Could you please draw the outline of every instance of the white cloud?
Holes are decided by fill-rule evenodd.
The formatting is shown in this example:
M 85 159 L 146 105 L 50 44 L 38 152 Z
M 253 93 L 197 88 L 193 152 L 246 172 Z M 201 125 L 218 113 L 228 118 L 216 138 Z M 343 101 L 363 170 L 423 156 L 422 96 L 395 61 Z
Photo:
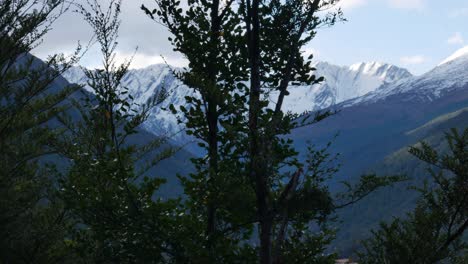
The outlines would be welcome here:
M 345 10 L 348 10 L 362 6 L 366 4 L 367 4 L 367 0 L 341 0 L 337 6 Z
M 151 20 L 140 8 L 142 1 L 122 0 L 121 16 L 122 22 L 119 34 L 118 59 L 119 62 L 125 58 L 132 55 L 136 47 L 138 47 L 138 51 L 131 66 L 133 68 L 138 68 L 163 61 L 160 54 L 164 55 L 170 65 L 184 65 L 183 58 L 180 54 L 173 51 L 173 47 L 167 39 L 170 35 L 167 29 Z M 46 58 L 48 54 L 52 54 L 58 52 L 67 52 L 75 47 L 79 39 L 83 45 L 86 45 L 93 35 L 92 30 L 83 19 L 80 14 L 73 12 L 74 8 L 68 11 L 52 26 L 52 30 L 44 37 L 42 45 L 37 48 L 34 53 L 39 55 L 40 58 Z M 99 67 L 101 64 L 101 58 L 98 49 L 94 47 L 95 52 L 91 51 L 82 59 L 80 63 L 88 67 Z M 109 0 L 98 0 L 98 3 L 102 4 L 102 8 L 106 8 Z M 74 3 L 83 4 L 86 6 L 86 0 L 74 0 Z M 155 6 L 149 2 L 148 7 Z
M 417 55 L 413 56 L 407 56 L 400 58 L 400 62 L 403 64 L 408 65 L 414 65 L 421 64 L 427 61 L 428 59 L 424 56 L 420 55 Z
M 426 3 L 426 0 L 386 0 L 390 6 L 394 8 L 405 9 L 416 9 L 420 10 L 424 8 Z M 366 5 L 369 1 L 370 0 L 341 0 L 338 4 L 337 6 L 347 10 L 356 8 L 362 6 Z M 468 9 L 464 11 L 463 10 L 463 15 L 465 11 L 468 15 Z
M 189 64 L 185 60 L 181 58 L 177 58 L 167 57 L 165 58 L 160 55 L 153 55 L 155 56 L 140 53 L 132 54 L 117 51 L 115 59 L 117 63 L 123 63 L 131 59 L 130 69 L 137 69 L 146 67 L 150 65 L 157 64 L 163 64 L 168 63 L 172 66 L 179 67 L 184 67 Z
M 460 8 L 455 10 L 454 10 L 450 13 L 450 17 L 455 18 L 461 17 L 465 17 L 468 16 L 468 8 Z
M 391 7 L 403 9 L 416 9 L 420 10 L 420 9 L 424 8 L 425 4 L 425 0 L 388 0 Z
M 464 43 L 464 39 L 461 33 L 459 32 L 457 32 L 447 40 L 447 43 L 452 44 L 453 44 L 457 45 L 462 44 Z

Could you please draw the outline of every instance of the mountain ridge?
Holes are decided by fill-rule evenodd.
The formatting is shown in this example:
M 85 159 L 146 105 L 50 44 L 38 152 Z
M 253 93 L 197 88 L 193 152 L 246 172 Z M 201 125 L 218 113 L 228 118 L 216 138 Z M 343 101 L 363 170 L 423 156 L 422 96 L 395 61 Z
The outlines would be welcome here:
M 341 171 L 332 179 L 327 182 L 332 193 L 340 189 L 341 181 L 356 182 L 360 175 L 371 173 L 382 175 L 409 174 L 415 178 L 411 182 L 398 185 L 380 190 L 356 204 L 339 212 L 339 217 L 345 224 L 338 233 L 338 239 L 333 243 L 333 247 L 340 248 L 345 255 L 349 255 L 359 245 L 358 241 L 365 238 L 370 228 L 375 228 L 380 221 L 388 220 L 395 216 L 402 216 L 414 206 L 417 193 L 413 193 L 406 188 L 412 185 L 420 186 L 427 175 L 424 164 L 408 157 L 407 147 L 423 140 L 436 144 L 443 142 L 443 136 L 451 127 L 466 128 L 468 124 L 468 56 L 462 55 L 434 68 L 425 74 L 383 85 L 374 91 L 363 96 L 345 101 L 334 106 L 340 112 L 318 123 L 293 130 L 291 136 L 298 152 L 305 153 L 308 141 L 320 146 L 329 141 L 333 142 L 329 150 L 332 153 L 340 153 Z M 339 137 L 332 137 L 338 133 Z
M 357 63 L 350 66 L 339 66 L 324 62 L 317 62 L 313 65 L 318 69 L 314 74 L 318 76 L 324 76 L 325 81 L 319 84 L 303 86 L 290 86 L 290 95 L 285 98 L 284 105 L 284 110 L 299 113 L 323 109 L 344 101 L 364 95 L 379 88 L 380 86 L 400 80 L 412 77 L 411 73 L 407 70 L 390 64 L 378 62 Z M 153 109 L 148 120 L 144 125 L 145 129 L 155 134 L 176 134 L 183 128 L 178 124 L 175 116 L 166 110 L 171 103 L 176 106 L 185 105 L 185 96 L 199 96 L 191 89 L 181 83 L 173 74 L 173 70 L 182 70 L 172 68 L 168 65 L 162 64 L 157 64 L 139 69 L 131 69 L 123 80 L 123 85 L 127 87 L 137 103 L 143 103 L 164 88 L 168 91 L 168 97 L 161 107 Z M 64 73 L 64 77 L 71 83 L 76 83 L 84 85 L 86 90 L 86 78 L 82 69 L 77 66 Z M 270 106 L 274 108 L 277 92 L 271 92 L 270 97 Z
M 295 149 L 300 153 L 306 153 L 306 147 L 310 141 L 320 147 L 332 140 L 331 154 L 340 153 L 341 170 L 335 177 L 327 182 L 331 192 L 339 190 L 341 181 L 355 182 L 362 173 L 375 172 L 382 176 L 386 172 L 406 172 L 406 163 L 388 165 L 391 157 L 399 158 L 402 153 L 407 157 L 405 150 L 408 146 L 422 139 L 430 139 L 426 134 L 436 132 L 439 136 L 450 126 L 456 125 L 462 127 L 468 125 L 467 111 L 460 111 L 468 107 L 468 56 L 457 56 L 422 75 L 414 76 L 405 73 L 405 70 L 389 64 L 375 62 L 354 64 L 350 66 L 338 66 L 323 62 L 316 62 L 317 70 L 316 75 L 328 75 L 326 82 L 318 85 L 291 87 L 288 100 L 299 98 L 285 104 L 285 108 L 297 106 L 296 110 L 327 108 L 331 107 L 339 109 L 339 113 L 313 125 L 301 127 L 292 131 L 290 138 L 294 140 Z M 408 193 L 405 186 L 395 186 L 397 191 L 385 188 L 368 197 L 356 205 L 339 212 L 339 216 L 346 225 L 339 231 L 337 241 L 331 246 L 336 246 L 346 255 L 351 254 L 359 239 L 364 238 L 371 227 L 376 227 L 378 222 L 396 216 L 404 215 L 405 210 L 414 205 L 414 194 Z M 180 83 L 164 66 L 154 66 L 146 71 L 132 69 L 125 81 L 133 86 L 130 90 L 137 94 L 141 100 L 163 86 L 176 92 L 170 95 L 169 103 L 182 104 L 184 95 L 193 95 L 192 90 Z M 161 112 L 153 114 L 152 124 L 164 123 L 163 118 L 175 118 L 172 114 Z M 410 173 L 424 177 L 422 165 L 420 171 L 410 167 Z M 351 96 L 344 93 L 339 97 L 338 92 L 351 92 Z M 134 80 L 139 76 L 147 76 L 141 80 Z M 364 95 L 347 99 L 354 94 Z
M 403 94 L 409 95 L 407 99 L 411 97 L 417 97 L 421 100 L 433 100 L 454 89 L 462 87 L 468 82 L 468 58 L 468 46 L 457 51 L 446 59 L 447 62 L 440 64 L 426 73 L 419 76 L 413 76 L 406 79 L 402 79 L 392 83 L 385 84 L 373 91 L 363 96 L 345 101 L 337 107 L 347 107 L 358 104 L 365 103 L 376 102 L 390 96 L 395 96 Z

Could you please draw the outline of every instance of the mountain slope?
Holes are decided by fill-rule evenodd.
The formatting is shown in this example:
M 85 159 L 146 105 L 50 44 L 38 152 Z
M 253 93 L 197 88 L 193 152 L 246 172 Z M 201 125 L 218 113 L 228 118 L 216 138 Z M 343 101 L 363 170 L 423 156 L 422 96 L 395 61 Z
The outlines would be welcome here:
M 161 107 L 156 107 L 152 109 L 148 119 L 144 125 L 145 129 L 156 135 L 175 134 L 182 128 L 177 123 L 176 117 L 166 110 L 170 104 L 179 105 L 185 105 L 185 96 L 193 94 L 193 91 L 178 81 L 172 73 L 172 69 L 166 65 L 158 64 L 141 69 L 131 69 L 123 79 L 123 86 L 129 88 L 129 92 L 135 99 L 136 103 L 142 104 L 153 97 L 158 95 L 163 90 L 167 92 L 168 98 L 162 103 Z M 87 82 L 87 78 L 80 67 L 75 67 L 62 74 L 70 83 L 76 83 L 82 85 L 89 91 L 89 87 L 86 86 Z
M 375 90 L 382 85 L 408 78 L 412 76 L 407 70 L 392 65 L 376 62 L 355 64 L 351 66 L 338 66 L 323 62 L 315 63 L 316 75 L 325 77 L 325 81 L 321 84 L 309 86 L 294 86 L 290 88 L 290 95 L 285 98 L 284 105 L 284 110 L 299 113 L 325 108 L 348 99 L 354 98 Z M 170 67 L 166 65 L 159 64 L 140 69 L 130 70 L 123 80 L 123 85 L 129 88 L 130 92 L 135 98 L 138 103 L 142 103 L 159 93 L 163 89 L 168 90 L 169 98 L 163 103 L 162 107 L 153 109 L 148 120 L 145 124 L 145 129 L 157 135 L 169 133 L 178 135 L 179 141 L 185 141 L 183 133 L 177 134 L 181 127 L 174 116 L 169 111 L 163 110 L 171 104 L 176 106 L 185 105 L 185 96 L 196 95 L 193 90 L 183 85 L 174 76 Z M 82 70 L 77 67 L 65 72 L 64 76 L 70 83 L 86 84 L 87 80 Z M 271 104 L 273 108 L 277 93 L 273 92 L 270 98 Z
M 370 233 L 370 229 L 377 228 L 380 221 L 391 221 L 393 217 L 405 217 L 406 212 L 410 211 L 414 206 L 416 201 L 419 197 L 419 193 L 409 187 L 414 186 L 422 186 L 424 181 L 431 179 L 426 169 L 428 165 L 412 156 L 408 151 L 408 145 L 415 145 L 420 141 L 425 141 L 442 153 L 448 149 L 444 136 L 445 132 L 452 128 L 456 128 L 460 131 L 468 126 L 468 107 L 464 109 L 440 116 L 428 122 L 427 124 L 407 133 L 408 144 L 397 150 L 387 155 L 379 162 L 368 169 L 381 175 L 392 175 L 404 173 L 409 179 L 407 182 L 400 183 L 390 187 L 379 190 L 359 203 L 339 213 L 343 222 L 340 227 L 342 230 L 339 234 L 339 238 L 333 245 L 343 251 L 344 255 L 349 255 L 353 253 L 352 250 L 358 248 L 360 244 L 359 240 L 365 239 Z
M 433 100 L 444 95 L 446 93 L 464 86 L 468 81 L 468 46 L 457 51 L 432 70 L 420 76 L 416 76 L 406 79 L 402 79 L 392 83 L 385 84 L 373 91 L 361 97 L 343 103 L 342 106 L 344 107 L 362 103 L 367 103 L 376 102 L 390 96 L 395 96 L 399 94 L 404 94 L 407 96 L 407 100 Z
M 144 176 L 165 178 L 166 184 L 162 185 L 157 194 L 166 198 L 181 194 L 182 190 L 177 174 L 186 175 L 192 171 L 192 165 L 190 159 L 194 156 L 189 152 L 183 149 L 177 151 L 175 154 L 152 167 L 150 167 Z M 132 135 L 127 138 L 129 144 L 142 145 L 154 141 L 158 136 L 138 127 L 138 133 Z M 63 76 L 58 76 L 50 85 L 47 93 L 55 93 L 70 85 L 70 84 Z M 161 151 L 174 145 L 170 141 L 159 148 L 148 154 L 140 160 L 136 167 L 146 165 L 151 160 L 158 155 L 160 150 Z M 69 161 L 61 156 L 53 154 L 43 159 L 51 162 L 59 168 L 66 169 L 69 165 Z M 93 96 L 91 93 L 78 90 L 63 102 L 63 104 L 70 104 L 70 100 L 75 100 L 79 102 L 86 96 Z M 80 112 L 74 107 L 70 107 L 66 113 L 72 120 L 78 122 L 81 118 Z M 50 127 L 59 127 L 63 125 L 55 119 L 52 119 L 46 124 Z M 45 67 L 44 62 L 33 56 L 34 62 L 39 67 Z M 72 68 L 72 71 L 80 69 Z M 82 75 L 83 81 L 86 81 Z
M 294 86 L 289 89 L 290 95 L 285 98 L 284 105 L 284 110 L 296 113 L 301 113 L 307 111 L 312 111 L 322 109 L 350 99 L 362 96 L 377 89 L 382 85 L 406 79 L 413 76 L 406 70 L 393 65 L 376 62 L 354 64 L 350 66 L 337 66 L 324 62 L 320 62 L 314 65 L 317 69 L 316 76 L 322 76 L 326 79 L 321 84 L 310 86 Z M 276 93 L 273 93 L 271 98 L 274 102 Z
M 322 145 L 332 139 L 335 134 L 339 133 L 331 148 L 332 152 L 341 153 L 341 169 L 337 177 L 328 182 L 332 191 L 337 191 L 342 186 L 338 183 L 343 180 L 355 182 L 362 173 L 376 172 L 382 175 L 404 173 L 415 177 L 415 181 L 379 191 L 356 205 L 338 212 L 343 222 L 343 226 L 334 245 L 343 250 L 345 254 L 350 254 L 354 246 L 358 246 L 358 240 L 365 238 L 370 228 L 375 226 L 379 221 L 402 215 L 414 205 L 416 195 L 405 188 L 410 184 L 419 183 L 425 177 L 424 164 L 418 162 L 407 153 L 407 147 L 421 140 L 427 140 L 436 146 L 442 147 L 443 133 L 451 127 L 468 128 L 468 56 L 459 56 L 440 65 L 422 76 L 409 78 L 392 84 L 387 84 L 370 93 L 359 98 L 349 100 L 335 106 L 341 112 L 314 125 L 294 130 L 291 136 L 298 150 L 304 152 L 308 141 Z
M 468 52 L 459 51 L 432 70 L 422 76 L 413 76 L 406 70 L 390 65 L 379 63 L 359 63 L 346 68 L 322 62 L 316 64 L 316 75 L 325 77 L 325 83 L 312 86 L 296 86 L 290 88 L 290 94 L 285 101 L 285 109 L 297 113 L 331 107 L 339 109 L 339 113 L 316 124 L 294 130 L 291 136 L 298 150 L 304 154 L 309 141 L 322 146 L 333 139 L 332 152 L 341 154 L 342 166 L 339 175 L 328 183 L 332 192 L 340 189 L 340 181 L 345 180 L 353 182 L 363 173 L 373 171 L 383 174 L 405 173 L 422 176 L 423 167 L 410 157 L 406 151 L 408 145 L 414 144 L 421 139 L 429 140 L 436 145 L 441 143 L 443 131 L 452 126 L 464 127 L 468 126 L 468 117 L 466 109 L 468 105 Z M 401 215 L 413 206 L 416 195 L 407 191 L 406 187 L 411 183 L 407 183 L 391 188 L 383 189 L 356 205 L 339 212 L 344 225 L 334 245 L 347 255 L 378 221 Z M 169 68 L 164 65 L 155 65 L 147 68 L 130 71 L 124 82 L 136 99 L 142 103 L 165 87 L 171 94 L 163 106 L 185 104 L 184 96 L 193 94 L 192 90 L 182 85 L 173 76 Z M 154 134 L 173 133 L 179 129 L 174 116 L 157 107 L 151 115 L 150 120 L 144 127 Z M 64 76 L 71 82 L 83 83 L 86 81 L 77 68 Z M 270 100 L 274 103 L 274 92 Z M 333 140 L 337 132 L 339 136 Z

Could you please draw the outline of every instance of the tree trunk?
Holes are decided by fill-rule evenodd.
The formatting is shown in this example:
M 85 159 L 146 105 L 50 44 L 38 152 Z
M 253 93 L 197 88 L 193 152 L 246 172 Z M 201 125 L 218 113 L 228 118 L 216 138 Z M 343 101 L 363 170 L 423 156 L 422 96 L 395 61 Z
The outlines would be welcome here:
M 269 191 L 267 169 L 263 155 L 261 137 L 258 125 L 258 121 L 260 110 L 261 77 L 260 74 L 260 32 L 259 9 L 259 0 L 247 0 L 247 32 L 250 68 L 250 87 L 249 108 L 250 164 L 250 174 L 251 180 L 255 182 L 255 187 L 257 208 L 257 212 L 259 219 L 260 244 L 259 263 L 264 264 L 272 264 L 271 251 L 272 245 L 271 240 L 273 223 L 270 214 Z
M 218 152 L 218 105 L 216 92 L 213 96 L 213 91 L 209 91 L 207 98 L 206 120 L 208 124 L 208 135 L 207 142 L 208 140 L 209 168 L 209 178 L 208 182 L 211 193 L 208 198 L 207 209 L 207 225 L 206 234 L 208 238 L 207 247 L 211 255 L 214 256 L 213 247 L 213 235 L 216 231 L 216 213 L 215 198 L 212 196 L 217 194 L 212 190 L 216 183 L 216 179 L 218 172 L 218 161 L 219 157 Z M 216 74 L 217 65 L 216 67 L 217 48 L 219 41 L 220 22 L 219 17 L 219 0 L 214 0 L 212 4 L 211 13 L 211 37 L 210 41 L 213 48 L 210 52 L 209 57 L 210 57 L 209 64 L 207 68 L 207 74 L 209 85 L 216 86 L 217 81 L 216 77 L 217 73 Z
M 208 134 L 209 161 L 209 181 L 208 179 L 209 188 L 212 189 L 215 184 L 215 178 L 217 177 L 218 167 L 218 132 L 217 123 L 218 119 L 217 112 L 217 105 L 213 102 L 209 102 L 208 106 L 207 120 L 209 129 Z M 216 229 L 216 213 L 215 200 L 211 194 L 208 200 L 207 209 L 207 228 L 206 232 L 209 240 Z M 212 190 L 211 193 L 216 194 Z M 211 245 L 209 241 L 209 248 Z
M 271 253 L 272 245 L 271 247 L 272 220 L 270 219 L 266 219 L 260 222 L 260 240 L 261 244 L 260 253 L 260 263 L 263 264 L 271 264 L 272 262 Z

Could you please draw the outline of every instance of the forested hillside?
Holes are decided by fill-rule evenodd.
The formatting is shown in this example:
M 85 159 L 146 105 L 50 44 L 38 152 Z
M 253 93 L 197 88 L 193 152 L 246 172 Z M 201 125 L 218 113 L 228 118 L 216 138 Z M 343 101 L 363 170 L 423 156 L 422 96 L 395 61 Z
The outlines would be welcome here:
M 135 55 L 122 60 L 119 53 L 123 6 L 122 0 L 64 1 L 0 0 L 0 263 L 192 263 L 331 264 L 347 262 L 337 259 L 351 257 L 361 263 L 452 263 L 467 263 L 468 193 L 468 50 L 462 49 L 425 74 L 416 76 L 397 66 L 374 62 L 341 67 L 317 61 L 303 52 L 322 30 L 347 21 L 342 4 L 336 0 L 200 1 L 157 0 L 141 5 L 139 15 L 164 28 L 170 36 L 166 42 L 189 63 L 183 68 L 155 65 L 142 69 L 131 69 Z M 78 16 L 92 35 L 87 45 L 77 43 L 73 51 L 40 59 L 33 54 L 60 19 L 70 13 Z M 80 66 L 87 53 L 97 51 L 99 64 L 96 68 Z

